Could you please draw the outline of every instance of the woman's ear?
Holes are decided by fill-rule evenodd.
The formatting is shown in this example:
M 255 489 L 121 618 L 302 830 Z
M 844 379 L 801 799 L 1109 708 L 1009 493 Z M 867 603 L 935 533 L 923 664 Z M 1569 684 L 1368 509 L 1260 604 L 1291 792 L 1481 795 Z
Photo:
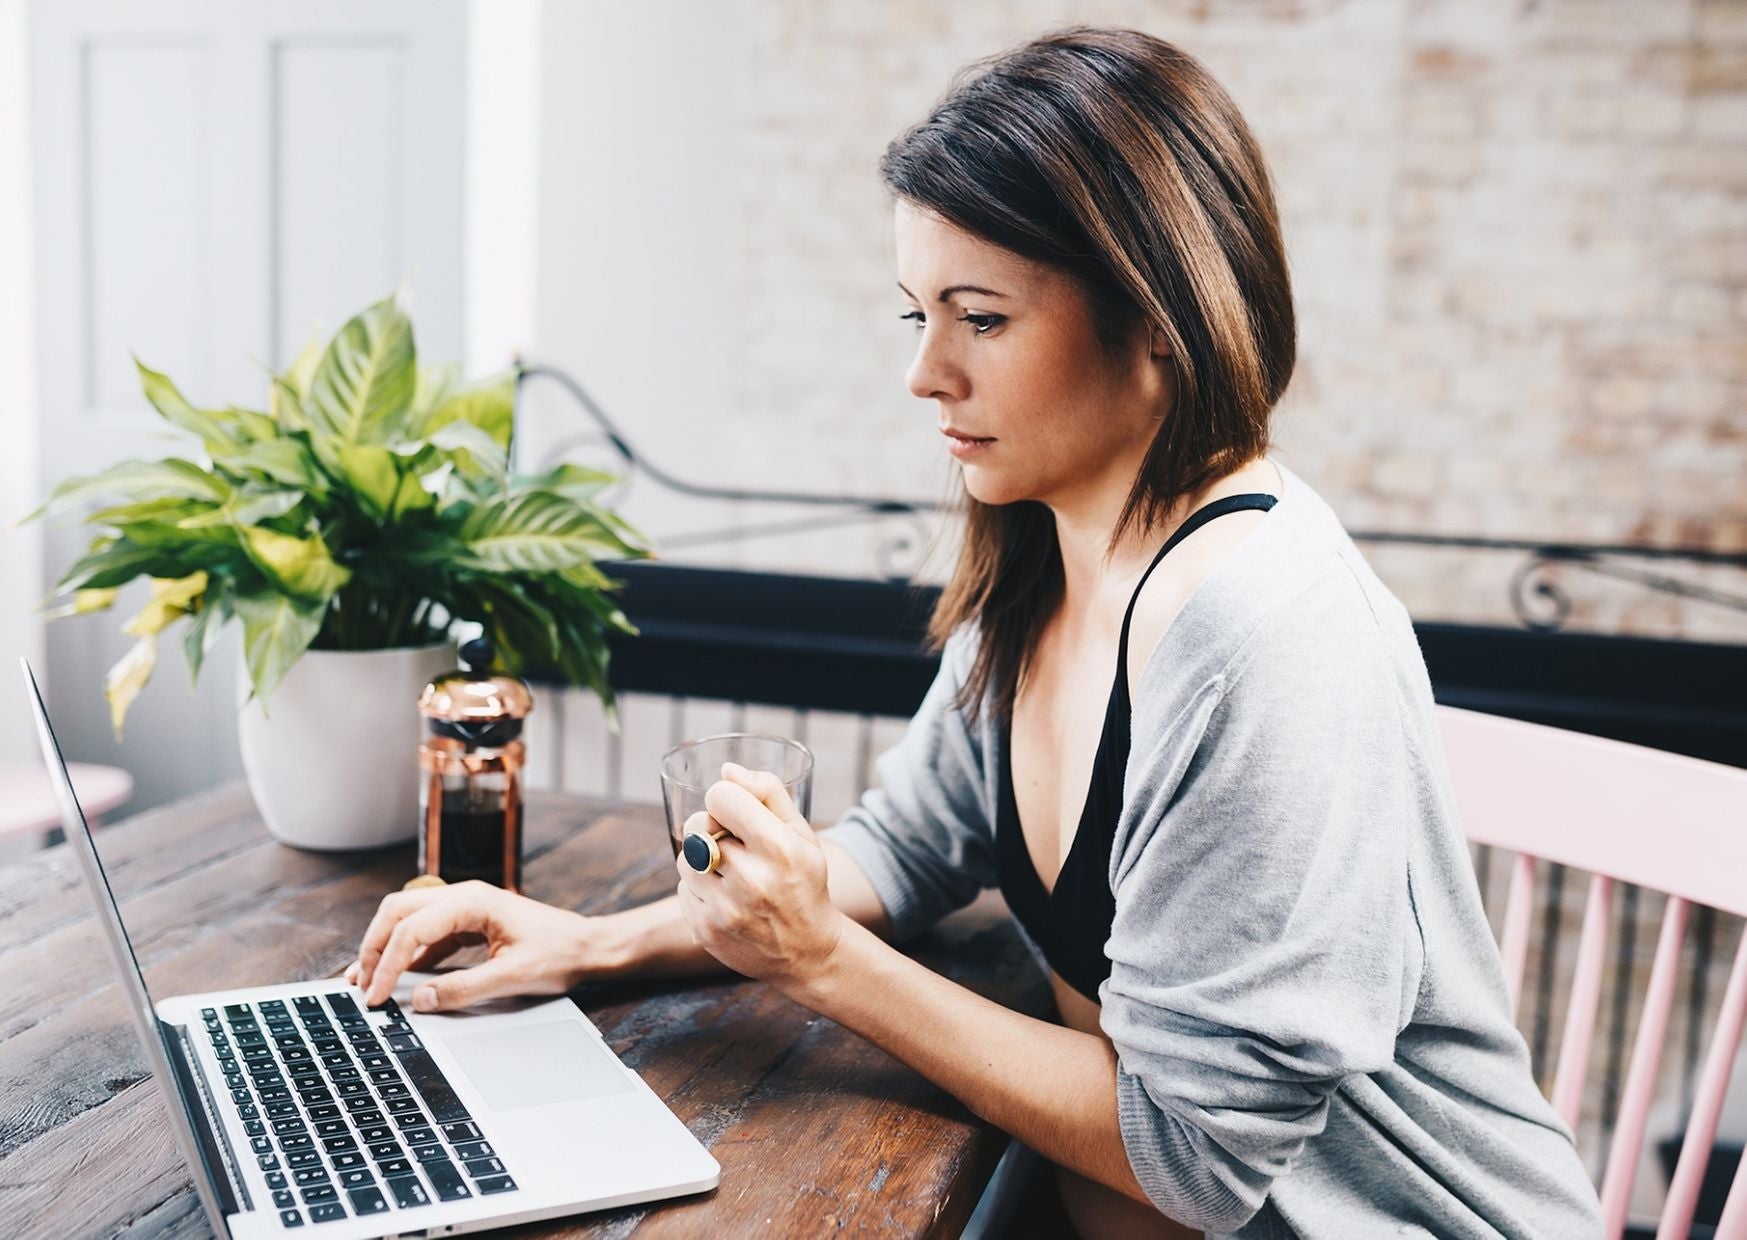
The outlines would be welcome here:
M 1169 342 L 1163 330 L 1156 325 L 1149 324 L 1148 328 L 1149 338 L 1149 352 L 1151 357 L 1158 358 L 1168 357 L 1172 355 L 1172 350 Z

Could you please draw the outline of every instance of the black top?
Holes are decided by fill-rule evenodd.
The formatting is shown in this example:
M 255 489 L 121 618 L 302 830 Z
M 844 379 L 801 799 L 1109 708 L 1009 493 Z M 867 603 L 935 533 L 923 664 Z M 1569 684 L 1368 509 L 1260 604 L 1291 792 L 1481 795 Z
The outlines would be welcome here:
M 1014 916 L 1038 945 L 1053 969 L 1080 993 L 1097 1002 L 1099 985 L 1109 976 L 1110 962 L 1104 951 L 1114 921 L 1114 896 L 1107 873 L 1123 799 L 1124 772 L 1130 748 L 1130 700 L 1126 673 L 1129 629 L 1136 600 L 1149 575 L 1178 543 L 1207 522 L 1232 512 L 1271 509 L 1277 501 L 1273 495 L 1252 492 L 1218 499 L 1193 512 L 1159 551 L 1135 588 L 1123 620 L 1115 676 L 1079 824 L 1052 891 L 1046 890 L 1028 851 L 1019 821 L 1012 783 L 1010 718 L 1006 722 L 995 833 L 998 884 Z

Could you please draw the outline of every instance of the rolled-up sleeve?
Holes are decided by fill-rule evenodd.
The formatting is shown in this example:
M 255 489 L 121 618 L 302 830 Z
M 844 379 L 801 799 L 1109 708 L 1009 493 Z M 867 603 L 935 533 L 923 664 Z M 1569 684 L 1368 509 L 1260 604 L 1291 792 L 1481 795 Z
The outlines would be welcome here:
M 963 628 L 947 642 L 936 678 L 900 742 L 877 761 L 878 785 L 820 837 L 838 843 L 867 875 L 892 922 L 895 941 L 905 942 L 995 883 L 991 817 L 985 772 L 983 728 L 971 726 L 954 702 L 974 654 L 974 633 Z
M 1406 844 L 1416 811 L 1394 670 L 1380 642 L 1327 646 L 1309 625 L 1294 625 L 1295 634 L 1263 636 L 1174 723 L 1200 737 L 1185 746 L 1181 730 L 1151 753 L 1131 754 L 1124 817 L 1112 863 L 1116 913 L 1109 944 L 1112 972 L 1101 990 L 1103 1027 L 1118 1052 L 1118 1106 L 1122 1136 L 1134 1174 L 1161 1212 L 1188 1225 L 1223 1234 L 1244 1225 L 1326 1121 L 1330 1096 L 1345 1077 L 1387 1067 L 1411 1006 L 1422 950 L 1410 892 Z

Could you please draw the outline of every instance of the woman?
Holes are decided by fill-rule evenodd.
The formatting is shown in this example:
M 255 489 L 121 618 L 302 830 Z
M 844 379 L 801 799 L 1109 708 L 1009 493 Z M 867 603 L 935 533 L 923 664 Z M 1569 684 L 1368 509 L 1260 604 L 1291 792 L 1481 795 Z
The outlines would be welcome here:
M 1599 1232 L 1594 1195 L 1565 1128 L 1533 1085 L 1449 794 L 1423 664 L 1408 620 L 1310 487 L 1267 458 L 1269 416 L 1294 367 L 1294 315 L 1273 196 L 1260 152 L 1232 102 L 1195 60 L 1132 31 L 1069 29 L 974 68 L 881 163 L 894 202 L 899 283 L 920 338 L 909 389 L 934 404 L 969 493 L 965 550 L 933 620 L 943 666 L 903 742 L 880 761 L 881 789 L 817 837 L 768 774 L 727 767 L 699 827 L 727 829 L 718 871 L 681 870 L 676 897 L 613 917 L 585 918 L 472 884 L 387 897 L 350 975 L 380 1002 L 406 967 L 436 963 L 462 935 L 485 935 L 493 959 L 419 987 L 415 1007 L 449 1009 L 503 993 L 561 993 L 590 978 L 699 969 L 713 960 L 771 985 L 881 1045 L 1054 1162 L 1066 1210 L 1084 1235 L 1231 1233 L 1247 1236 L 1582 1236 Z M 915 963 L 891 947 L 991 886 L 999 886 L 1049 971 L 1063 1023 L 1050 1024 L 1000 1008 Z

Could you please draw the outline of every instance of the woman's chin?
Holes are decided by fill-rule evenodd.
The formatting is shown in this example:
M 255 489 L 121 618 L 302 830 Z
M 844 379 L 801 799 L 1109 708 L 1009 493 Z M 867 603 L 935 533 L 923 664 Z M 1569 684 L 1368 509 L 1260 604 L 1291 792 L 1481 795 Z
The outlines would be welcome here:
M 972 465 L 962 467 L 962 478 L 967 495 L 980 503 L 992 506 L 1001 506 L 1017 502 L 1030 497 L 1022 489 L 991 471 Z

